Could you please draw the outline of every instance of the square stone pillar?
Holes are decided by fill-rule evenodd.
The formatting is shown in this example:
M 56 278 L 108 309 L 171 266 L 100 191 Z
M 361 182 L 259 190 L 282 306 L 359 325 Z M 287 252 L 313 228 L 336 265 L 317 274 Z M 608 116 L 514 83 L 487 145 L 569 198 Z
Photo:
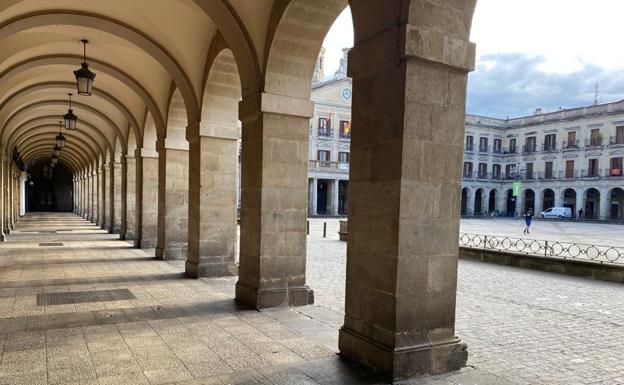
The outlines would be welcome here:
M 136 210 L 137 214 L 136 223 L 136 232 L 135 247 L 146 249 L 152 249 L 156 247 L 158 235 L 158 196 L 159 186 L 158 169 L 159 165 L 158 158 L 158 153 L 153 149 L 143 148 L 139 148 L 135 151 L 136 167 Z
M 580 189 L 576 191 L 576 196 L 575 211 L 576 212 L 572 213 L 573 217 L 578 219 L 578 211 L 583 208 L 583 218 L 585 218 L 586 213 L 585 206 L 584 202 L 585 204 L 584 194 L 581 189 Z
M 474 62 L 474 45 L 454 35 L 445 35 L 446 24 L 429 29 L 401 24 L 401 19 L 396 24 L 375 34 L 374 29 L 381 27 L 372 25 L 364 41 L 357 41 L 349 56 L 349 74 L 353 79 L 353 97 L 346 288 L 345 319 L 339 334 L 340 353 L 385 373 L 394 381 L 425 375 L 443 373 L 460 369 L 466 362 L 467 354 L 463 345 L 455 335 L 455 317 L 458 253 L 457 241 L 459 232 L 467 75 Z M 428 8 L 416 10 L 423 24 L 436 20 L 436 14 Z M 450 2 L 422 3 L 445 15 L 451 11 L 439 7 L 451 7 Z M 453 26 L 464 25 L 454 20 Z M 455 17 L 461 14 L 455 9 Z
M 188 150 L 181 149 L 169 146 L 165 139 L 158 139 L 157 145 L 159 169 L 158 174 L 159 178 L 158 187 L 158 237 L 156 249 L 156 258 L 170 260 L 186 260 L 188 243 L 188 195 L 189 155 Z
M 110 164 L 106 164 L 102 166 L 103 186 L 103 210 L 104 216 L 103 225 L 103 229 L 109 231 L 107 232 L 112 232 L 112 191 L 111 187 L 112 181 L 111 177 L 112 177 Z
M 610 211 L 609 213 L 611 198 L 609 193 L 609 189 L 605 189 L 601 189 L 600 191 L 599 214 L 599 219 L 602 220 L 607 220 L 611 219 L 610 216 Z
M 99 203 L 98 184 L 98 172 L 94 167 L 91 172 L 92 188 L 92 199 L 93 205 L 91 222 L 96 224 L 98 220 L 98 207 Z
M 87 171 L 86 169 L 86 188 L 87 208 L 86 219 L 90 222 L 92 218 L 93 202 L 93 190 L 91 172 L 89 168 Z
M 98 220 L 97 224 L 100 228 L 105 229 L 105 214 L 106 210 L 105 197 L 105 175 L 104 166 L 97 167 L 98 179 L 97 177 L 98 183 Z
M 239 280 L 236 286 L 236 299 L 256 308 L 306 305 L 313 302 L 312 292 L 306 285 L 306 235 L 308 172 L 308 140 L 309 120 L 313 113 L 313 103 L 308 100 L 297 99 L 264 93 L 244 100 L 239 105 L 239 114 L 243 124 L 242 132 L 241 223 Z
M 193 277 L 229 276 L 238 274 L 235 259 L 237 236 L 236 212 L 237 208 L 237 167 L 239 126 L 230 127 L 195 124 L 187 128 L 187 139 L 189 143 L 188 251 L 188 256 L 186 264 L 186 275 Z
M 77 214 L 81 216 L 82 216 L 83 210 L 83 189 L 82 178 L 82 174 L 81 171 L 78 175 L 78 179 L 77 183 L 78 187 L 78 209 Z
M 332 215 L 337 215 L 339 214 L 338 210 L 339 204 L 339 181 L 340 180 L 336 179 L 332 181 L 331 188 L 331 206 L 330 211 Z
M 126 190 L 126 200 L 125 198 L 126 206 L 126 221 L 125 240 L 134 240 L 136 237 L 136 193 L 136 160 L 134 156 L 124 156 Z
M 0 242 L 5 242 L 5 226 L 6 220 L 5 216 L 6 210 L 6 204 L 5 200 L 6 194 L 6 183 L 5 179 L 7 171 L 7 158 L 3 151 L 0 151 Z
M 309 198 L 308 207 L 308 216 L 317 216 L 317 199 L 318 201 L 317 192 L 318 189 L 317 184 L 317 178 L 309 178 L 309 183 L 308 200 Z
M 115 161 L 111 161 L 110 168 L 111 166 L 112 181 L 111 190 L 112 200 L 113 204 L 111 208 L 112 226 L 112 233 L 122 234 L 122 223 L 123 189 L 122 174 L 123 176 L 122 163 Z

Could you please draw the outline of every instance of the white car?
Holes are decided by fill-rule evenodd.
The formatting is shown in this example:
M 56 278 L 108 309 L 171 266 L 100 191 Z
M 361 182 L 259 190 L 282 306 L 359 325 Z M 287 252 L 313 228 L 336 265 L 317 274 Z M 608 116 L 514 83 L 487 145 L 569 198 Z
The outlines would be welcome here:
M 544 218 L 572 218 L 572 213 L 571 208 L 567 207 L 553 207 L 541 212 L 540 215 Z

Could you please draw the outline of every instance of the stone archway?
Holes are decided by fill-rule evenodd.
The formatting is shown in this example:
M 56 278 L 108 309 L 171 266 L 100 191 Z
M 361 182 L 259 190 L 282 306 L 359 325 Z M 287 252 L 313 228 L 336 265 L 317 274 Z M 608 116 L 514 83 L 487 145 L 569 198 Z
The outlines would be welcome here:
M 462 188 L 461 199 L 461 214 L 462 216 L 467 215 L 468 197 L 469 193 L 468 188 Z
M 590 188 L 585 191 L 584 196 L 584 204 L 583 208 L 584 212 L 581 219 L 587 219 L 596 220 L 600 219 L 600 213 L 601 199 L 600 192 L 594 188 Z
M 535 192 L 531 189 L 526 189 L 524 192 L 524 203 L 522 214 L 526 213 L 529 210 L 533 210 L 531 211 L 535 212 L 535 201 L 536 197 Z
M 551 189 L 545 189 L 542 194 L 543 194 L 543 198 L 542 202 L 543 202 L 542 206 L 543 210 L 544 211 L 555 206 L 555 192 Z
M 624 189 L 620 188 L 615 188 L 610 190 L 608 194 L 608 199 L 609 199 L 607 208 L 608 212 L 608 218 L 611 220 L 621 221 L 624 220 Z
M 562 194 L 563 200 L 563 206 L 571 209 L 572 215 L 574 217 L 576 217 L 577 213 L 576 208 L 576 204 L 577 194 L 575 190 L 571 188 L 568 188 L 563 190 Z

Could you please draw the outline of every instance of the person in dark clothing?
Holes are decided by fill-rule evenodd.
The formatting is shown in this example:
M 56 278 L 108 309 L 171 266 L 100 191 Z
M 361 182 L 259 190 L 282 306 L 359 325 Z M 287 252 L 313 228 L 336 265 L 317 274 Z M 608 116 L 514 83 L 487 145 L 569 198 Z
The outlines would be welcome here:
M 524 234 L 529 234 L 530 232 L 530 228 L 532 220 L 533 214 L 532 209 L 528 209 L 524 216 L 525 222 Z
M 583 209 L 580 209 L 578 212 L 578 219 L 581 220 L 583 216 Z

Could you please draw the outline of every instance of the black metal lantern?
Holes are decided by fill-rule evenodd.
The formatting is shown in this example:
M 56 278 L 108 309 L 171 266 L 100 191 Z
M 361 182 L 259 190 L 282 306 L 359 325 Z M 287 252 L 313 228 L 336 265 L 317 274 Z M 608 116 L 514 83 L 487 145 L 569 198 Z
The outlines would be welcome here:
M 55 145 L 54 148 L 54 156 L 58 157 L 59 155 L 60 157 L 60 152 L 61 150 L 59 146 Z
M 50 168 L 54 168 L 55 167 L 55 163 L 53 162 L 51 162 L 50 167 Z
M 59 123 L 59 133 L 56 137 L 56 146 L 58 146 L 61 150 L 65 145 L 66 138 L 62 135 L 61 131 L 63 123 L 61 120 Z
M 55 164 L 54 165 L 58 162 L 58 157 L 55 155 L 54 154 L 51 158 L 51 164 Z
M 88 69 L 88 65 L 86 61 L 86 45 L 89 41 L 84 39 L 80 41 L 84 44 L 83 61 L 80 69 L 74 71 L 77 83 L 77 92 L 79 95 L 90 96 L 94 79 L 96 75 Z
M 76 129 L 76 125 L 77 117 L 73 112 L 72 108 L 71 107 L 71 99 L 72 95 L 73 94 L 69 93 L 69 107 L 68 112 L 64 115 L 63 116 L 64 120 L 65 128 L 69 130 L 74 130 Z

